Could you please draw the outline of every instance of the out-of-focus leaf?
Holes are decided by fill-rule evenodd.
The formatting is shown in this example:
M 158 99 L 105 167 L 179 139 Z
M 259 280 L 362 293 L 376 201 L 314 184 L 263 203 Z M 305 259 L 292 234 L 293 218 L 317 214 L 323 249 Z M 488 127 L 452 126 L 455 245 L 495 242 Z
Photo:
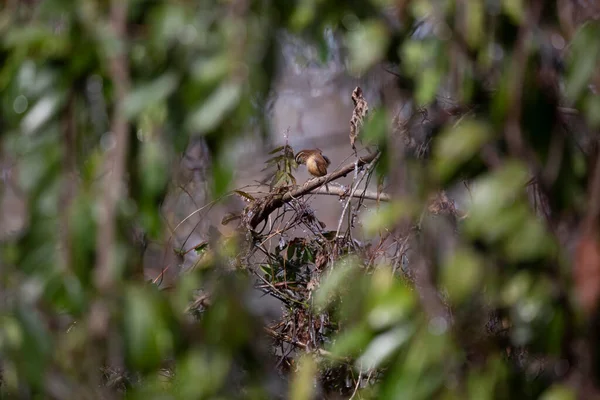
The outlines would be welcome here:
M 406 199 L 396 201 L 380 205 L 380 209 L 371 209 L 363 218 L 363 228 L 366 235 L 371 235 L 382 229 L 389 229 L 401 219 L 410 217 L 415 215 L 419 212 L 419 208 L 417 204 Z
M 358 359 L 355 366 L 360 367 L 364 370 L 372 370 L 370 369 L 381 367 L 383 362 L 391 358 L 392 355 L 411 338 L 415 330 L 412 324 L 403 324 L 393 329 L 378 335 L 371 341 L 362 355 Z
M 19 365 L 27 379 L 28 383 L 36 387 L 41 387 L 44 380 L 44 372 L 48 358 L 52 349 L 52 339 L 46 326 L 42 321 L 42 316 L 38 311 L 21 306 L 17 313 L 21 325 L 23 336 L 22 346 L 19 350 Z
M 357 72 L 363 72 L 381 60 L 385 53 L 389 42 L 389 36 L 385 27 L 381 22 L 374 20 L 365 21 L 357 30 L 348 33 L 347 40 L 350 53 L 350 69 Z
M 145 141 L 141 145 L 141 153 L 139 158 L 141 174 L 141 182 L 144 195 L 148 198 L 155 198 L 163 191 L 168 178 L 168 173 L 165 146 L 156 140 Z
M 600 127 L 600 96 L 596 95 L 591 95 L 586 98 L 585 106 L 584 107 L 587 120 L 591 126 L 596 128 Z
M 389 116 L 383 109 L 377 109 L 369 115 L 365 120 L 364 125 L 359 134 L 358 139 L 366 145 L 380 143 L 384 139 L 387 132 Z
M 515 24 L 520 24 L 523 20 L 525 15 L 525 11 L 524 7 L 523 0 L 503 0 L 502 5 L 504 12 L 512 19 Z
M 229 190 L 229 186 L 232 181 L 234 176 L 234 172 L 230 163 L 223 161 L 217 161 L 212 167 L 213 186 L 214 190 L 213 194 L 215 198 L 218 198 L 225 194 Z
M 467 384 L 469 398 L 486 400 L 487 399 L 492 400 L 496 398 L 493 393 L 497 393 L 495 389 L 498 381 L 504 378 L 505 370 L 502 361 L 495 357 L 488 360 L 484 370 L 472 370 L 468 377 Z
M 474 157 L 484 144 L 490 140 L 492 135 L 489 128 L 482 122 L 471 120 L 461 122 L 458 126 L 447 130 L 440 135 L 435 142 L 433 146 L 433 169 L 443 182 L 455 173 L 462 164 Z
M 298 368 L 292 380 L 290 388 L 290 394 L 289 398 L 292 400 L 312 400 L 315 387 L 314 382 L 317 369 L 316 363 L 311 354 L 305 354 L 300 359 L 298 363 Z
M 232 62 L 227 56 L 227 52 L 208 59 L 204 57 L 193 64 L 191 72 L 193 78 L 199 83 L 209 85 L 218 83 L 226 77 L 231 69 Z
M 502 292 L 501 297 L 504 304 L 508 306 L 511 306 L 515 304 L 527 294 L 532 284 L 532 278 L 529 272 L 520 272 L 512 277 L 505 285 Z
M 12 316 L 2 316 L 0 319 L 1 324 L 0 333 L 0 347 L 4 349 L 18 349 L 22 344 L 24 339 L 23 335 L 24 335 L 20 324 L 17 319 Z
M 42 127 L 48 120 L 50 120 L 61 106 L 64 99 L 64 96 L 58 93 L 52 93 L 54 94 L 49 94 L 41 98 L 35 105 L 31 107 L 21 122 L 21 128 L 24 134 L 32 134 Z
M 590 78 L 596 69 L 600 55 L 600 22 L 596 21 L 586 23 L 581 27 L 574 38 L 570 52 L 567 77 L 566 82 L 566 96 L 573 101 L 578 99 L 586 87 L 590 82 Z
M 546 390 L 540 398 L 540 400 L 575 400 L 576 396 L 572 389 L 560 384 L 555 384 Z
M 466 36 L 465 38 L 468 44 L 473 48 L 478 48 L 484 36 L 480 33 L 484 32 L 484 22 L 485 18 L 484 13 L 484 0 L 471 0 L 468 6 L 464 10 L 466 14 L 464 18 L 466 29 Z
M 124 318 L 126 347 L 129 358 L 133 366 L 141 370 L 146 370 L 156 368 L 173 348 L 173 340 L 172 335 L 167 326 L 162 306 L 157 299 L 155 293 L 151 293 L 148 287 L 132 287 L 126 292 L 125 311 Z
M 352 277 L 356 275 L 359 270 L 356 261 L 352 258 L 345 258 L 337 263 L 335 268 L 327 278 L 322 281 L 314 296 L 314 303 L 316 308 L 324 309 L 334 300 L 337 293 L 341 290 L 344 283 L 352 280 Z
M 523 193 L 525 185 L 528 179 L 528 173 L 526 168 L 518 162 L 508 162 L 500 169 L 474 182 L 471 187 L 472 203 L 470 218 L 465 221 L 469 225 L 474 225 L 489 224 L 502 208 L 511 206 L 519 193 Z
M 318 0 L 308 0 L 297 4 L 297 6 L 293 8 L 293 12 L 291 16 L 290 23 L 290 27 L 294 30 L 299 31 L 303 29 L 314 20 L 315 15 L 316 11 L 316 4 Z
M 178 77 L 173 73 L 166 73 L 149 83 L 142 84 L 132 90 L 124 101 L 124 112 L 127 117 L 131 119 L 136 117 L 144 110 L 152 105 L 163 101 L 174 92 L 178 84 Z
M 378 331 L 392 326 L 401 322 L 405 322 L 412 314 L 415 311 L 416 299 L 413 292 L 405 286 L 389 279 L 391 275 L 391 269 L 380 267 L 376 271 L 371 280 L 372 287 L 368 299 L 369 304 L 371 308 L 367 316 L 367 320 L 371 328 Z M 388 281 L 389 288 L 376 282 L 383 283 L 384 279 Z
M 430 103 L 435 97 L 442 80 L 442 71 L 432 67 L 427 67 L 417 77 L 417 83 L 418 81 L 417 90 L 415 96 L 415 100 L 418 105 L 425 105 Z
M 238 103 L 242 92 L 242 88 L 240 84 L 236 83 L 224 83 L 209 96 L 197 110 L 192 112 L 187 122 L 188 127 L 193 133 L 203 134 L 208 132 L 215 128 Z
M 510 260 L 519 261 L 527 261 L 534 260 L 545 255 L 551 255 L 555 254 L 555 244 L 550 235 L 547 231 L 543 223 L 538 219 L 533 216 L 522 222 L 526 222 L 521 224 L 520 229 L 516 229 L 512 235 L 507 235 L 505 248 L 506 254 Z
M 226 378 L 231 366 L 229 357 L 219 352 L 214 352 L 200 351 L 197 349 L 192 349 L 188 354 L 182 357 L 177 366 L 177 372 L 174 384 L 177 389 L 178 398 L 187 399 L 210 398 L 217 398 L 216 394 Z
M 340 332 L 331 348 L 331 352 L 337 357 L 344 357 L 355 356 L 361 353 L 366 347 L 370 341 L 373 335 L 370 329 L 365 325 L 360 325 L 350 329 Z
M 478 285 L 484 274 L 483 267 L 483 260 L 475 253 L 468 249 L 464 248 L 455 252 L 445 264 L 442 273 L 442 284 L 447 290 L 453 304 L 459 304 L 468 299 L 471 294 L 476 291 Z

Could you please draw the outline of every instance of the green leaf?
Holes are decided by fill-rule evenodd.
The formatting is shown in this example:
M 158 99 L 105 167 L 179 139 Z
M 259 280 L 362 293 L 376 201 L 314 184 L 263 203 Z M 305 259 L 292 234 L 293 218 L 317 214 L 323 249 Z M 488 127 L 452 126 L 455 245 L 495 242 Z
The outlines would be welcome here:
M 524 7 L 523 0 L 502 0 L 502 6 L 505 13 L 507 15 L 512 19 L 515 24 L 520 25 L 525 17 L 525 11 Z
M 417 91 L 415 95 L 415 101 L 420 106 L 428 105 L 435 97 L 442 79 L 442 73 L 436 68 L 430 67 L 424 69 L 421 73 L 417 75 Z
M 305 354 L 300 357 L 297 369 L 292 379 L 290 387 L 290 394 L 289 398 L 292 400 L 309 400 L 314 398 L 313 395 L 315 387 L 314 382 L 315 376 L 318 372 L 316 363 L 311 354 Z
M 53 93 L 45 96 L 38 100 L 34 106 L 29 109 L 21 123 L 21 129 L 24 134 L 32 134 L 39 130 L 42 126 L 52 118 L 62 105 L 64 100 L 64 95 L 57 93 Z
M 199 255 L 200 255 L 206 252 L 208 248 L 209 244 L 208 242 L 202 242 L 194 248 L 195 252 Z
M 376 336 L 369 344 L 364 352 L 356 362 L 356 366 L 362 368 L 362 370 L 369 370 L 380 367 L 386 360 L 390 359 L 395 352 L 402 346 L 407 343 L 415 331 L 414 327 L 410 324 L 402 324 L 394 329 L 387 331 Z
M 124 112 L 127 118 L 132 119 L 136 117 L 145 110 L 151 106 L 162 102 L 176 90 L 179 81 L 177 77 L 174 73 L 166 73 L 149 83 L 142 84 L 134 88 L 124 101 Z
M 387 113 L 384 109 L 377 109 L 368 116 L 359 135 L 359 140 L 366 144 L 377 144 L 385 140 L 388 127 L 388 119 L 389 117 Z
M 544 392 L 540 398 L 540 400 L 575 400 L 576 396 L 572 389 L 564 385 L 558 384 L 553 384 L 549 389 Z
M 234 172 L 231 164 L 222 160 L 218 160 L 212 165 L 213 187 L 213 195 L 216 199 L 222 196 L 227 192 L 232 181 L 234 176 Z
M 479 48 L 482 39 L 485 38 L 484 34 L 484 22 L 485 20 L 483 0 L 470 0 L 468 6 L 464 10 L 465 13 L 464 20 L 466 27 L 466 40 L 471 48 Z
M 173 347 L 173 338 L 171 333 L 168 329 L 161 305 L 156 296 L 148 287 L 132 287 L 126 293 L 124 318 L 125 328 L 125 340 L 128 357 L 133 366 L 141 370 L 148 370 L 158 367 Z
M 467 248 L 462 248 L 453 253 L 445 263 L 442 272 L 442 284 L 447 290 L 450 298 L 453 304 L 457 305 L 470 298 L 473 293 L 477 291 L 480 282 L 484 275 L 483 270 L 484 266 L 483 261 L 478 254 Z
M 370 329 L 364 325 L 360 325 L 351 329 L 340 332 L 330 350 L 336 357 L 354 357 L 361 353 L 368 345 L 373 335 Z
M 386 28 L 381 22 L 374 20 L 367 20 L 357 29 L 348 33 L 347 38 L 348 46 L 350 54 L 350 69 L 356 73 L 363 73 L 368 69 L 378 62 L 381 61 L 387 49 L 389 42 L 389 36 Z
M 410 217 L 418 214 L 420 208 L 417 203 L 413 202 L 408 199 L 403 199 L 379 205 L 378 209 L 374 208 L 368 211 L 363 218 L 362 221 L 364 231 L 367 236 L 375 234 L 380 230 L 385 229 L 389 229 L 401 219 L 401 218 Z
M 584 90 L 590 82 L 590 78 L 596 69 L 600 55 L 600 22 L 595 21 L 583 24 L 577 33 L 572 43 L 568 65 L 568 70 L 566 82 L 566 94 L 569 99 L 573 101 L 578 100 Z
M 596 95 L 589 95 L 586 99 L 584 106 L 584 110 L 587 120 L 592 127 L 596 128 L 600 127 L 600 96 Z
M 247 193 L 243 191 L 239 190 L 234 190 L 234 193 L 238 194 L 238 195 L 251 201 L 254 201 L 255 199 L 254 197 Z
M 280 152 L 287 146 L 280 146 L 268 152 L 268 154 L 275 154 Z
M 433 147 L 433 168 L 438 177 L 443 181 L 451 177 L 464 163 L 468 161 L 476 155 L 485 143 L 491 139 L 492 135 L 488 126 L 482 122 L 472 120 L 468 120 L 460 123 L 456 126 L 445 131 L 435 140 Z
M 237 83 L 224 83 L 204 101 L 202 105 L 192 112 L 187 121 L 187 125 L 188 129 L 197 134 L 204 134 L 212 130 L 226 117 L 228 113 L 236 107 L 241 97 L 242 91 L 242 86 Z
M 316 0 L 306 0 L 299 3 L 293 8 L 293 12 L 291 16 L 289 24 L 292 30 L 299 31 L 303 30 L 305 28 L 314 20 L 316 11 Z

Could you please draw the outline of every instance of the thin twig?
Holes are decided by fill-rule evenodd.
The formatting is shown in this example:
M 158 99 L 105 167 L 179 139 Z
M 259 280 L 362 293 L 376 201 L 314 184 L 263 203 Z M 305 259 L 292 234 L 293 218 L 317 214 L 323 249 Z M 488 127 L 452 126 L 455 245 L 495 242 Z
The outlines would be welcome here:
M 285 334 L 280 333 L 268 327 L 263 327 L 264 331 L 270 336 L 278 340 L 280 340 L 293 345 L 304 350 L 310 350 L 309 346 L 305 343 L 297 340 Z M 336 356 L 332 353 L 326 350 L 319 348 L 313 350 L 318 354 L 323 357 L 331 359 L 339 362 L 348 363 L 351 361 L 346 358 Z
M 296 189 L 289 191 L 284 194 L 273 194 L 254 202 L 246 208 L 244 215 L 248 218 L 247 222 L 250 228 L 254 229 L 270 215 L 273 211 L 296 198 L 303 196 L 310 193 L 315 189 L 327 183 L 340 178 L 374 160 L 380 153 L 376 152 L 363 158 L 359 158 L 357 162 L 353 162 L 348 164 L 336 171 L 322 177 L 313 179 L 307 182 L 302 186 Z
M 338 226 L 336 233 L 336 239 L 339 235 L 343 219 L 351 201 L 351 200 L 355 195 L 355 193 L 358 187 L 367 174 L 365 173 L 356 183 L 353 188 L 349 198 L 346 203 L 342 211 L 342 213 L 339 221 Z M 372 164 L 370 164 L 369 168 L 376 163 L 380 156 L 379 152 L 373 160 L 372 159 Z
M 383 192 L 379 193 L 365 189 L 361 193 L 356 193 L 351 197 L 357 198 L 361 198 L 369 200 L 388 202 L 391 200 L 391 196 L 387 193 Z M 329 192 L 323 187 L 318 188 L 310 192 L 310 194 L 324 195 L 339 196 L 340 198 L 344 198 L 350 195 L 349 190 L 342 188 L 344 187 L 334 186 L 335 187 L 329 186 Z

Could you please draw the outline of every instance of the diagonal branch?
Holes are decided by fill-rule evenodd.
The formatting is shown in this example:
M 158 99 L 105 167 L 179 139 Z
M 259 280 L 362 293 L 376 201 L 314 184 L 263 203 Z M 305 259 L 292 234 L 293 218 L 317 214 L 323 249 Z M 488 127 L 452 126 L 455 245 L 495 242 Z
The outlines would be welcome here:
M 356 162 L 350 163 L 335 171 L 322 177 L 310 180 L 298 188 L 282 194 L 277 193 L 269 195 L 250 204 L 244 211 L 244 219 L 251 229 L 255 229 L 261 222 L 265 221 L 272 212 L 294 199 L 302 196 L 308 194 L 315 189 L 327 183 L 338 179 L 374 160 L 380 153 L 376 152 L 363 158 L 359 158 Z

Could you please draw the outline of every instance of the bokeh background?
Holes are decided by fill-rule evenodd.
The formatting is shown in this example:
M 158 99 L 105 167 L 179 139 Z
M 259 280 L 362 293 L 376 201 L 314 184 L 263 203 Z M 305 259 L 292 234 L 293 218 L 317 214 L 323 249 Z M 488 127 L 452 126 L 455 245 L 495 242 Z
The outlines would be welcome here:
M 600 7 L 595 1 L 443 0 L 298 1 L 6 0 L 0 8 L 0 320 L 0 396 L 4 398 L 390 398 L 508 398 L 583 399 L 599 397 L 598 302 L 600 295 L 600 166 L 597 140 L 600 123 Z M 318 148 L 331 159 L 330 174 L 348 168 L 348 174 L 328 182 L 334 193 L 301 189 L 311 176 L 293 160 L 298 150 Z M 351 94 L 360 86 L 370 112 L 361 120 L 357 154 L 350 146 L 350 122 L 356 112 Z M 285 199 L 266 214 L 264 204 Z

